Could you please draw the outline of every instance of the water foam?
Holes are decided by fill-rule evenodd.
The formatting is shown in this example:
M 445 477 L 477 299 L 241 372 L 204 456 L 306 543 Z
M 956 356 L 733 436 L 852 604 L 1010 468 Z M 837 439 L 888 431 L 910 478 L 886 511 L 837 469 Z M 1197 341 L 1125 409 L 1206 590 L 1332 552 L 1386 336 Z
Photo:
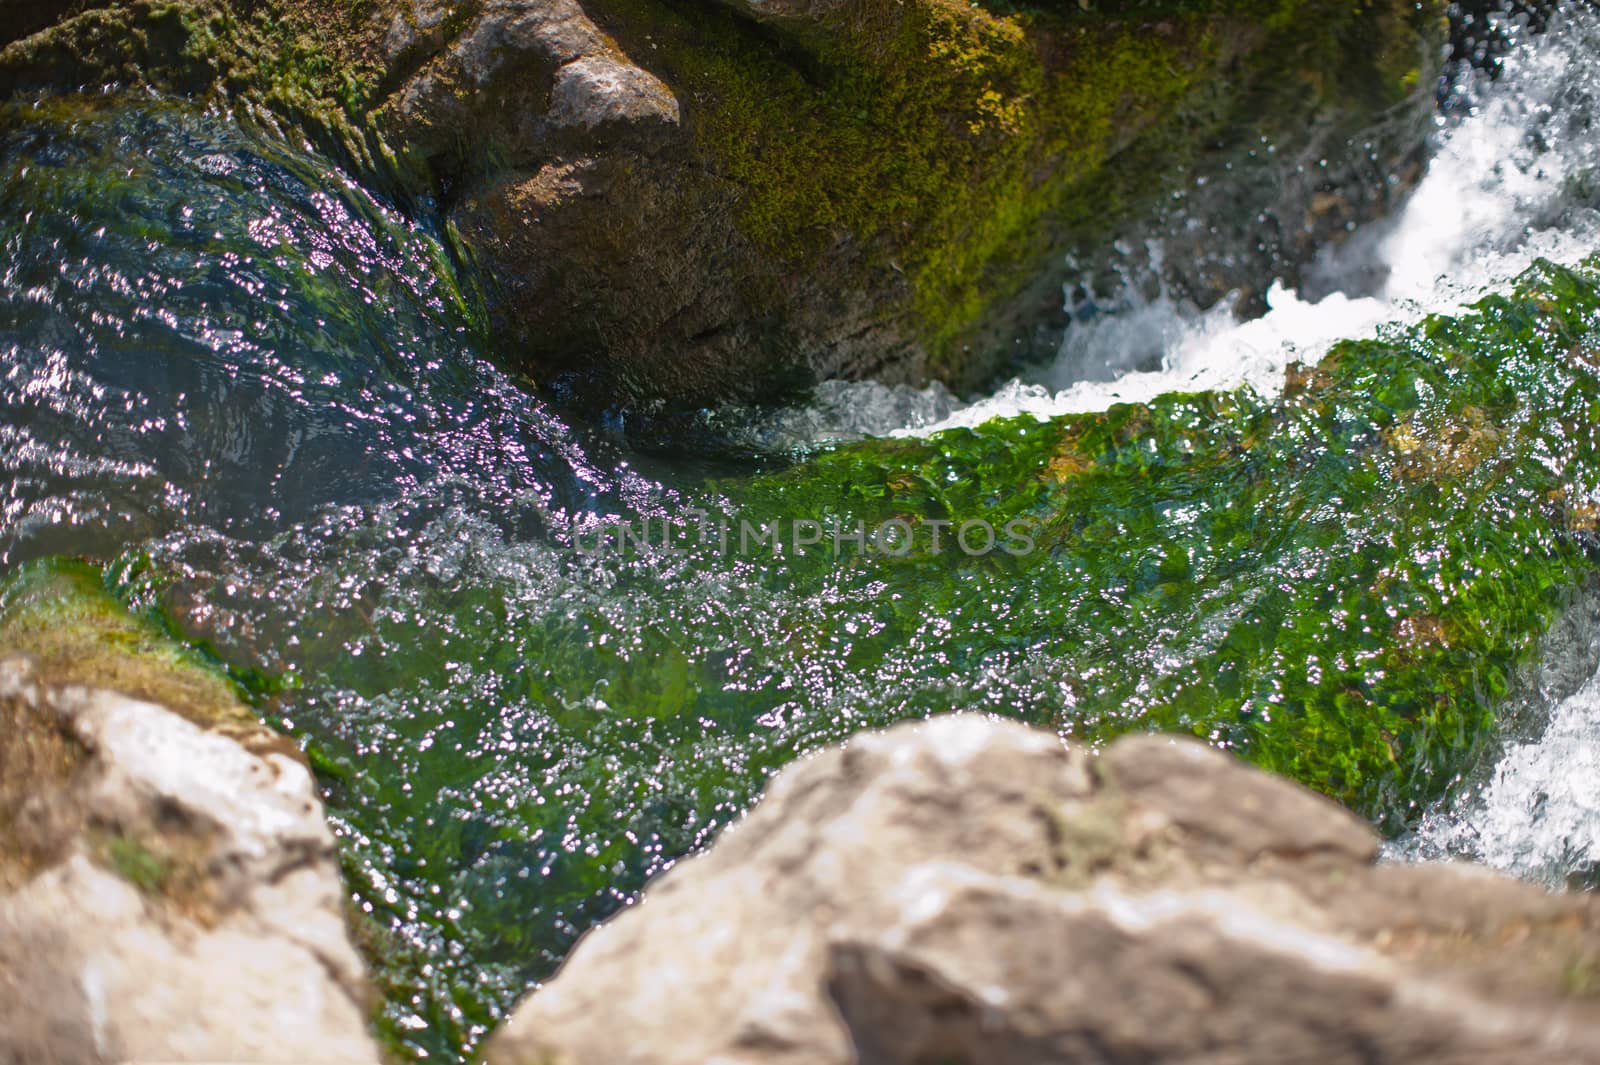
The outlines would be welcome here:
M 1389 857 L 1397 859 L 1469 858 L 1552 887 L 1591 876 L 1600 865 L 1600 671 L 1600 596 L 1591 588 L 1555 627 L 1545 641 L 1540 668 L 1523 695 L 1508 708 L 1509 734 L 1502 750 L 1450 798 L 1425 813 L 1413 831 L 1389 847 Z
M 1560 16 L 1540 35 L 1512 25 L 1505 31 L 1515 42 L 1496 81 L 1467 73 L 1453 90 L 1460 99 L 1438 126 L 1435 153 L 1423 181 L 1397 216 L 1354 233 L 1307 271 L 1314 295 L 1273 285 L 1266 315 L 1240 323 L 1226 305 L 1202 311 L 1163 291 L 1145 298 L 1132 283 L 1113 306 L 1071 326 L 1056 360 L 939 419 L 883 420 L 871 428 L 888 435 L 921 435 L 1023 413 L 1040 418 L 1099 409 L 1176 390 L 1226 389 L 1247 385 L 1267 395 L 1278 390 L 1289 362 L 1314 363 L 1337 341 L 1457 308 L 1504 284 L 1541 258 L 1568 263 L 1580 260 L 1600 245 L 1600 142 L 1591 129 L 1600 117 L 1600 76 L 1591 57 L 1600 53 L 1600 15 L 1585 9 Z M 1144 255 L 1158 264 L 1163 249 L 1150 245 Z

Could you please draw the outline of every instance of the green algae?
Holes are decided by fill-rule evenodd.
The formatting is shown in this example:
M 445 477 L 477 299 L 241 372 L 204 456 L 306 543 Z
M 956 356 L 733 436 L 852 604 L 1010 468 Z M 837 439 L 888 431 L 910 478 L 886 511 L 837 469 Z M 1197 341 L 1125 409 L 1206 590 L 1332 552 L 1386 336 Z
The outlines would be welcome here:
M 1592 515 L 1600 480 L 1600 274 L 1546 265 L 1468 312 L 1339 346 L 1314 368 L 1294 367 L 1283 394 L 1190 393 L 1049 421 L 1007 420 L 918 440 L 881 440 L 841 447 L 780 473 L 726 480 L 691 496 L 704 518 L 650 512 L 651 534 L 619 536 L 568 586 L 519 553 L 476 558 L 469 579 L 388 580 L 302 656 L 291 712 L 325 784 L 346 845 L 346 870 L 383 942 L 389 1038 L 434 1054 L 469 1047 L 530 981 L 548 975 L 577 937 L 673 859 L 704 844 L 749 805 L 775 769 L 864 729 L 961 709 L 1019 718 L 1093 745 L 1136 729 L 1190 733 L 1345 802 L 1393 833 L 1448 787 L 1495 736 L 1496 714 L 1551 619 L 1598 562 Z M 901 520 L 911 531 L 911 551 L 794 549 L 794 521 L 854 528 Z M 962 523 L 1028 521 L 1033 550 L 964 553 L 953 541 Z M 788 531 L 740 544 L 742 523 Z M 456 551 L 453 531 L 407 549 Z M 934 523 L 946 521 L 942 550 L 933 549 Z
M 1551 615 L 1593 565 L 1600 387 L 1600 285 L 1594 268 L 1545 268 L 1471 312 L 1341 346 L 1317 367 L 1295 369 L 1281 398 L 1241 393 L 1182 395 L 1052 421 L 1010 420 L 921 440 L 882 440 L 837 449 L 782 473 L 686 485 L 645 512 L 679 538 L 680 554 L 626 544 L 592 561 L 552 546 L 550 524 L 521 542 L 427 496 L 415 527 L 386 504 L 306 520 L 239 572 L 205 559 L 155 580 L 174 559 L 147 545 L 104 579 L 71 562 L 30 569 L 0 600 L 11 647 L 24 619 L 69 607 L 135 644 L 180 631 L 248 677 L 261 714 L 302 740 L 324 787 L 367 950 L 387 996 L 381 1028 L 393 1048 L 462 1055 L 533 980 L 549 975 L 577 937 L 678 856 L 702 846 L 750 804 L 775 769 L 863 729 L 956 709 L 1007 714 L 1092 743 L 1138 728 L 1194 733 L 1351 803 L 1391 829 L 1445 787 L 1493 733 L 1496 707 Z M 906 554 L 718 550 L 681 511 L 693 502 L 732 521 L 908 522 L 918 549 Z M 930 550 L 934 521 L 1033 522 L 1033 552 Z M 308 314 L 332 320 L 335 296 L 312 279 Z M 107 587 L 139 610 L 104 611 Z M 216 620 L 232 613 L 250 620 L 249 636 Z
M 1493 734 L 1494 711 L 1552 615 L 1595 561 L 1585 506 L 1597 484 L 1595 321 L 1600 302 L 1593 271 L 1541 267 L 1508 296 L 1489 299 L 1461 318 L 1436 318 L 1410 331 L 1340 346 L 1277 401 L 1245 393 L 1182 395 L 1044 423 L 1022 418 L 929 439 L 854 445 L 777 477 L 729 488 L 743 506 L 789 513 L 834 512 L 860 521 L 1035 522 L 1040 550 L 1019 558 L 967 560 L 925 550 L 877 561 L 886 582 L 903 591 L 906 614 L 938 614 L 961 631 L 1004 600 L 1006 583 L 1028 589 L 1030 646 L 1063 687 L 1059 705 L 1018 708 L 1076 738 L 1097 743 L 1131 728 L 1192 733 L 1333 796 L 1392 830 L 1448 785 Z

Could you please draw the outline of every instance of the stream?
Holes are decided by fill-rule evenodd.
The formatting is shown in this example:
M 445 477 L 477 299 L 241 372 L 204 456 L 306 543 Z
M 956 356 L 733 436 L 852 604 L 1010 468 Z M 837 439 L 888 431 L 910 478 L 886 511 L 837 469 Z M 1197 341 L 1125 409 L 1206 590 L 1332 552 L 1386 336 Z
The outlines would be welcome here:
M 572 423 L 496 360 L 470 274 L 425 211 L 411 221 L 304 146 L 286 145 L 219 114 L 156 99 L 111 96 L 8 105 L 0 116 L 0 572 L 67 554 L 102 564 L 123 601 L 209 653 L 249 691 L 262 716 L 305 744 L 322 784 L 384 1000 L 382 1033 L 414 1059 L 463 1060 L 528 987 L 549 976 L 579 935 L 635 898 L 648 878 L 703 845 L 747 807 L 780 766 L 858 731 L 957 708 L 1018 716 L 1088 742 L 1170 721 L 1271 762 L 1270 711 L 1204 725 L 1185 713 L 1201 697 L 1235 694 L 1275 707 L 1295 681 L 1283 652 L 1256 637 L 1243 663 L 1240 632 L 1262 616 L 1321 641 L 1366 619 L 1291 604 L 1283 583 L 1370 578 L 1341 568 L 1369 542 L 1393 543 L 1416 583 L 1473 590 L 1475 575 L 1432 568 L 1431 548 L 1387 534 L 1388 498 L 1375 488 L 1362 504 L 1341 485 L 1356 459 L 1326 467 L 1304 489 L 1227 464 L 1265 433 L 1289 366 L 1314 364 L 1340 338 L 1395 337 L 1426 318 L 1502 290 L 1539 259 L 1574 266 L 1600 247 L 1600 19 L 1581 8 L 1513 40 L 1498 78 L 1463 68 L 1449 88 L 1428 173 L 1406 208 L 1351 236 L 1312 269 L 1305 292 L 1274 287 L 1264 318 L 1237 322 L 1226 306 L 1203 311 L 1157 291 L 1132 263 L 1159 262 L 1159 247 L 1129 257 L 1128 286 L 1111 297 L 1068 288 L 1074 324 L 1059 355 L 980 398 L 942 389 L 825 383 L 807 405 L 781 410 L 713 412 L 758 457 L 743 465 L 633 454 L 606 428 Z M 1566 598 L 1533 668 L 1515 673 L 1485 650 L 1481 682 L 1503 714 L 1469 764 L 1406 766 L 1416 793 L 1351 779 L 1348 788 L 1390 830 L 1393 857 L 1465 855 L 1528 877 L 1588 883 L 1600 867 L 1600 596 L 1593 589 Z M 864 552 L 733 550 L 702 530 L 720 518 L 854 515 L 850 493 L 806 482 L 806 458 L 864 440 L 891 485 L 914 455 L 931 499 L 1016 519 L 999 501 L 1040 424 L 1177 392 L 1226 394 L 1159 408 L 1185 444 L 1224 457 L 1147 500 L 1145 481 L 1085 488 L 1083 507 L 1119 516 L 1098 544 L 1042 560 L 1020 549 L 1033 530 L 997 520 L 995 541 L 949 558 L 902 564 Z M 1230 506 L 1291 515 L 1236 558 L 1229 539 L 1257 519 Z M 1005 429 L 934 437 L 1006 417 Z

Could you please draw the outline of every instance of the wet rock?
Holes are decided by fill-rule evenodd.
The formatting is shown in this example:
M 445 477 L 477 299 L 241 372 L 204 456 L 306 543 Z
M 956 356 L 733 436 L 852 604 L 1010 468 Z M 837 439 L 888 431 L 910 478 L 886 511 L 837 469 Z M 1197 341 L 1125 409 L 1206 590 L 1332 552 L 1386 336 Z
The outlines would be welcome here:
M 26 570 L 0 593 L 0 1061 L 377 1062 L 378 1050 L 366 1027 L 372 993 L 345 924 L 336 853 L 310 772 L 291 744 L 202 699 L 175 710 L 106 688 L 82 686 L 73 674 L 120 646 L 122 669 L 102 671 L 101 681 L 185 698 L 226 688 L 84 589 L 75 566 Z M 80 650 L 72 660 L 55 653 L 72 644 Z
M 779 775 L 762 802 L 705 854 L 682 862 L 648 889 L 643 900 L 582 941 L 559 974 L 521 1006 L 489 1045 L 490 1063 L 874 1063 L 1099 1061 L 1178 1062 L 1600 1062 L 1600 1006 L 1591 995 L 1600 948 L 1600 909 L 1590 896 L 1561 896 L 1465 867 L 1375 865 L 1375 834 L 1338 806 L 1191 741 L 1135 736 L 1096 756 L 1021 726 L 966 714 L 863 736 Z
M 1384 214 L 1416 179 L 1443 25 L 1438 9 L 1371 9 L 1345 22 L 1325 12 L 1285 33 L 1218 11 L 1158 22 L 1128 14 L 1005 16 L 942 0 L 856 4 L 726 0 L 721 11 L 635 1 L 591 0 L 582 10 L 603 33 L 608 79 L 576 78 L 592 60 L 571 60 L 550 90 L 507 109 L 489 105 L 494 89 L 457 92 L 458 107 L 518 123 L 475 138 L 497 162 L 437 152 L 429 169 L 451 175 L 455 224 L 493 279 L 495 327 L 536 376 L 596 405 L 764 399 L 813 379 L 839 377 L 974 387 L 1014 360 L 1053 352 L 1067 324 L 1060 299 L 1070 250 L 1079 269 L 1094 269 L 1096 248 L 1127 232 L 1171 242 L 1163 278 L 1179 296 L 1205 306 L 1239 293 L 1246 309 L 1349 226 Z M 569 86 L 581 86 L 610 121 L 603 136 L 574 141 L 554 129 L 595 131 L 599 122 L 567 122 Z M 591 55 L 602 47 L 574 30 L 570 46 Z
M 1238 291 L 1246 308 L 1351 225 L 1384 214 L 1416 177 L 1443 49 L 1443 4 L 1386 0 L 1350 8 L 1293 0 L 1265 18 L 1231 5 L 983 5 L 954 0 L 482 0 L 383 0 L 371 5 L 139 0 L 73 17 L 0 51 L 0 93 L 146 82 L 186 94 L 213 91 L 280 117 L 405 201 L 438 205 L 480 267 L 502 353 L 568 398 L 599 407 L 768 399 L 814 379 L 837 377 L 974 387 L 1018 358 L 1051 352 L 1067 325 L 1061 294 L 1070 251 L 1082 272 L 1118 234 L 1167 241 L 1164 278 L 1178 296 L 1206 306 Z

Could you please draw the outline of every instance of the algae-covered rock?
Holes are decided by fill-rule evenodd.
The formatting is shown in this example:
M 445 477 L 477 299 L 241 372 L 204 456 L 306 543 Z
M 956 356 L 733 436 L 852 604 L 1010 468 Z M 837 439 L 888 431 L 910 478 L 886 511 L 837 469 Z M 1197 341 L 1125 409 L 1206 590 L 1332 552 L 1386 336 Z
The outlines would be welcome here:
M 1381 213 L 1414 175 L 1444 37 L 1441 6 L 1388 0 L 1356 7 L 1312 0 L 1168 5 L 975 4 L 960 0 L 873 0 L 812 4 L 655 0 L 506 0 L 328 5 L 282 0 L 256 6 L 215 0 L 142 0 L 86 11 L 0 50 L 0 92 L 147 82 L 187 94 L 210 91 L 293 123 L 391 189 L 438 204 L 482 270 L 505 354 L 575 397 L 604 405 L 663 397 L 696 402 L 769 396 L 807 378 L 841 376 L 973 385 L 1015 356 L 1050 346 L 1059 330 L 1066 254 L 1128 229 L 1169 239 L 1170 281 L 1205 305 L 1234 289 L 1257 294 L 1349 224 Z M 1205 226 L 1164 223 L 1172 194 Z
M 1600 1010 L 1587 984 L 1600 953 L 1600 906 L 1591 895 L 1553 896 L 1538 888 L 1462 868 L 1375 866 L 1376 835 L 1337 806 L 1192 742 L 1149 738 L 1121 740 L 1098 758 L 1016 725 L 967 714 L 860 737 L 780 774 L 755 809 L 704 854 L 682 862 L 647 888 L 644 899 L 583 940 L 560 972 L 521 1006 L 488 1043 L 489 1065 L 629 1065 L 934 1063 L 1014 1065 L 1077 1061 L 1273 1065 L 1289 1062 L 1443 1065 L 1600 1061 Z
M 746 513 L 902 531 L 904 549 L 876 552 L 868 572 L 895 594 L 883 641 L 939 649 L 978 672 L 1012 678 L 1029 718 L 1055 721 L 1064 734 L 1098 742 L 1134 728 L 1190 733 L 1318 789 L 1394 829 L 1475 759 L 1547 624 L 1598 561 L 1591 514 L 1600 491 L 1600 365 L 1591 324 L 1600 303 L 1594 264 L 1574 271 L 1545 265 L 1469 313 L 1337 347 L 1314 369 L 1291 366 L 1283 395 L 1184 393 L 1045 422 L 1026 417 L 920 439 L 848 445 L 781 474 L 726 487 Z M 997 548 L 968 553 L 955 537 L 969 521 L 1000 533 Z M 820 582 L 836 560 L 827 549 L 789 555 L 790 572 L 814 572 Z M 1007 548 L 1014 521 L 1028 534 Z M 915 699 L 929 713 L 940 709 L 937 698 Z
M 376 1062 L 379 1054 L 365 1024 L 372 993 L 347 931 L 335 850 L 309 769 L 290 744 L 272 739 L 237 700 L 228 681 L 143 621 L 120 612 L 91 569 L 71 562 L 28 565 L 0 586 L 0 1061 L 99 1061 Z

